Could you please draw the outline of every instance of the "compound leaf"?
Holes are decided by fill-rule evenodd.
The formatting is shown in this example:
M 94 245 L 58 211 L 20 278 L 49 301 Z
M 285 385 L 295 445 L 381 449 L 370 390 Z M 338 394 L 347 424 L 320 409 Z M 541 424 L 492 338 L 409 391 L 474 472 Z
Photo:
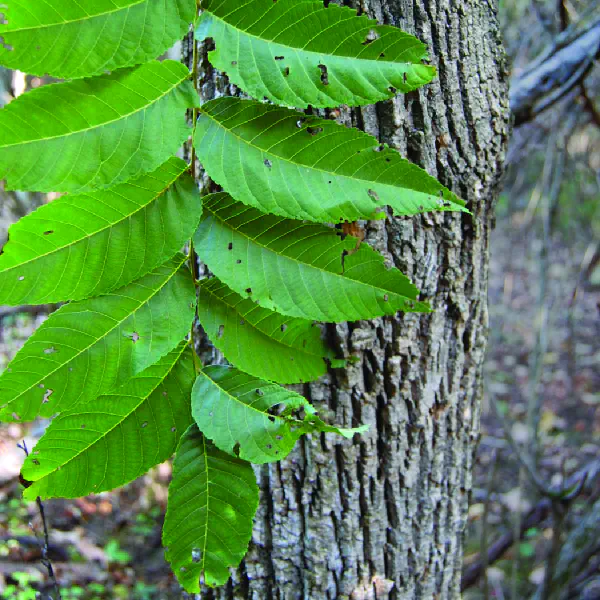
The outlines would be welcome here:
M 56 191 L 79 192 L 108 187 L 155 170 L 177 151 L 190 132 L 185 120 L 185 110 L 198 105 L 198 97 L 189 78 L 189 70 L 177 61 L 154 61 L 135 68 L 122 69 L 110 75 L 43 86 L 20 96 L 0 111 L 0 179 L 7 178 L 7 189 L 30 190 L 44 192 Z
M 72 498 L 114 489 L 131 481 L 142 475 L 155 465 L 168 459 L 175 451 L 180 438 L 192 422 L 190 411 L 190 396 L 195 376 L 190 347 L 187 342 L 182 342 L 177 348 L 112 393 L 105 395 L 56 417 L 25 462 L 21 472 L 24 479 L 32 484 L 24 490 L 24 497 L 29 499 L 61 497 Z
M 326 359 L 336 366 L 343 366 L 343 361 L 334 360 L 332 353 L 321 339 L 320 329 L 310 321 L 282 315 L 261 307 L 251 300 L 242 298 L 214 277 L 202 283 L 199 296 L 198 309 L 199 320 L 213 344 L 237 367 L 258 377 L 282 383 L 298 383 L 317 379 L 327 372 Z
M 317 107 L 332 107 L 342 105 L 365 105 L 393 97 L 396 91 L 408 92 L 431 81 L 436 69 L 421 63 L 427 57 L 426 46 L 414 37 L 391 26 L 381 26 L 366 16 L 356 17 L 356 10 L 331 4 L 326 9 L 321 2 L 306 0 L 205 0 L 196 35 L 198 39 L 212 38 L 216 46 L 208 58 L 214 66 L 227 73 L 232 82 L 256 98 L 267 98 L 276 104 L 305 108 L 310 105 Z
M 139 278 L 166 261 L 179 251 L 193 232 L 201 215 L 202 202 L 194 181 L 186 172 L 187 164 L 180 159 L 172 158 L 152 173 L 110 189 L 86 194 L 64 196 L 46 205 L 19 221 L 9 229 L 9 240 L 0 256 L 0 304 L 11 305 L 52 303 L 68 300 L 79 300 L 113 291 Z
M 238 200 L 266 212 L 292 218 L 323 222 L 385 218 L 382 207 L 388 204 L 397 215 L 412 215 L 428 211 L 451 210 L 466 211 L 463 202 L 419 167 L 401 158 L 396 151 L 379 144 L 375 138 L 363 132 L 295 111 L 232 97 L 224 97 L 204 103 L 196 128 L 195 145 L 199 157 L 211 177 Z
M 120 68 L 143 63 L 162 54 L 187 33 L 190 22 L 194 20 L 196 4 L 194 0 L 98 0 L 82 3 L 71 0 L 54 0 L 50 2 L 35 2 L 35 9 L 30 0 L 6 0 L 3 8 L 4 22 L 0 21 L 0 36 L 4 38 L 4 44 L 0 44 L 0 63 L 7 67 L 40 76 L 47 74 L 60 78 L 76 78 L 97 75 Z
M 163 531 L 163 543 L 166 548 L 166 557 L 179 581 L 187 592 L 199 593 L 201 582 L 211 587 L 225 584 L 230 576 L 229 567 L 236 567 L 245 555 L 252 533 L 253 519 L 258 506 L 259 492 L 254 473 L 250 464 L 221 451 L 202 435 L 196 425 L 192 425 L 181 439 L 174 462 L 173 479 L 169 488 L 168 506 Z
M 301 435 L 313 432 L 333 432 L 348 437 L 366 430 L 366 427 L 348 430 L 327 425 L 319 419 L 313 406 L 302 396 L 290 390 L 247 374 L 234 368 L 223 366 L 208 366 L 200 373 L 192 391 L 192 414 L 200 430 L 222 450 L 231 454 L 239 451 L 239 457 L 256 464 L 279 461 L 288 455 Z
M 180 254 L 138 280 L 108 295 L 68 304 L 53 313 L 29 339 L 0 377 L 0 421 L 31 420 L 39 415 L 47 417 L 74 407 L 79 403 L 90 401 L 122 384 L 154 363 L 179 344 L 189 330 L 194 314 L 195 290 L 188 268 L 183 264 L 186 257 Z
M 269 215 L 235 201 L 225 192 L 204 197 L 205 213 L 194 239 L 196 250 L 214 274 L 235 291 L 244 297 L 250 297 L 264 307 L 292 316 L 330 322 L 350 321 L 371 318 L 400 311 L 429 311 L 427 304 L 417 302 L 418 291 L 399 270 L 386 268 L 383 257 L 351 236 L 340 237 L 340 232 L 325 226 Z M 252 290 L 251 296 L 246 292 L 247 288 Z

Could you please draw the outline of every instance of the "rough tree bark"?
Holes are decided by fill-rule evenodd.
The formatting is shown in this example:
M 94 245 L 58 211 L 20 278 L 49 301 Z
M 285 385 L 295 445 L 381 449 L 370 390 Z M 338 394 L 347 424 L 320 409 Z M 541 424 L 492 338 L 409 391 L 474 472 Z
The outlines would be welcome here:
M 430 172 L 467 201 L 473 215 L 438 214 L 368 223 L 366 239 L 413 279 L 435 311 L 429 316 L 408 315 L 329 327 L 325 333 L 342 354 L 360 359 L 346 370 L 333 370 L 326 378 L 302 389 L 309 399 L 337 425 L 370 424 L 370 431 L 351 442 L 327 435 L 303 439 L 287 460 L 257 469 L 262 496 L 249 555 L 226 589 L 204 593 L 202 598 L 269 600 L 451 599 L 459 597 L 463 531 L 466 521 L 474 451 L 478 440 L 482 366 L 487 338 L 487 286 L 489 237 L 509 128 L 507 73 L 494 0 L 363 0 L 349 3 L 381 21 L 413 33 L 428 44 L 432 63 L 438 67 L 438 79 L 424 89 L 366 109 L 341 111 L 340 121 L 369 131 Z M 203 59 L 199 82 L 205 99 L 238 92 Z M 189 39 L 183 54 L 191 52 Z

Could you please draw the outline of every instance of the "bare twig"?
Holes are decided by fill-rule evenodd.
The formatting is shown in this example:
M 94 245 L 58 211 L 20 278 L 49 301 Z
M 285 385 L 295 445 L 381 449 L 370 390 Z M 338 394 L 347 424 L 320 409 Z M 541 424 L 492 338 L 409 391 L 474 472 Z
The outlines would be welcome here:
M 544 575 L 540 596 L 540 600 L 550 600 L 553 591 L 554 575 L 556 565 L 560 554 L 562 542 L 561 540 L 567 515 L 569 511 L 569 503 L 564 503 L 553 499 L 552 504 L 553 525 L 552 530 L 552 544 L 546 560 Z
M 578 22 L 571 25 L 556 37 L 553 43 L 533 61 L 529 64 L 524 72 L 514 79 L 511 86 L 510 102 L 515 118 L 516 127 L 532 120 L 539 114 L 557 102 L 581 83 L 590 72 L 596 59 L 600 54 L 600 10 L 596 9 L 590 13 L 590 19 L 582 17 Z
M 551 511 L 552 502 L 550 498 L 544 497 L 530 510 L 521 519 L 520 527 L 517 536 L 513 530 L 509 530 L 489 546 L 485 560 L 482 556 L 467 567 L 463 574 L 461 585 L 463 591 L 476 584 L 483 574 L 484 564 L 491 565 L 501 558 L 512 546 L 516 541 L 521 539 L 528 530 L 539 525 L 546 520 Z M 572 475 L 563 486 L 567 489 L 575 489 L 581 486 L 587 491 L 591 489 L 600 475 L 600 459 L 589 463 Z
M 49 539 L 49 535 L 43 502 L 39 496 L 37 496 L 36 501 L 42 522 L 44 535 L 42 547 L 42 555 L 41 562 L 48 571 L 48 575 L 53 584 L 56 594 L 56 600 L 61 600 L 61 595 L 59 585 L 53 569 L 52 563 L 49 557 L 49 548 L 50 544 Z M 21 444 L 16 445 L 24 452 L 26 456 L 29 456 L 29 452 L 25 440 L 23 440 Z
M 12 541 L 16 541 L 20 547 L 28 550 L 27 556 L 22 559 L 27 562 L 31 562 L 38 559 L 41 554 L 40 542 L 39 537 L 35 536 L 0 535 L 0 542 Z M 59 544 L 51 542 L 48 547 L 48 555 L 51 560 L 61 562 L 65 562 L 69 560 L 69 554 L 67 548 Z M 33 551 L 39 551 L 39 554 Z
M 566 29 L 569 23 L 569 16 L 565 0 L 558 0 L 558 9 L 560 26 L 560 30 L 563 31 Z
M 523 516 L 520 507 L 525 485 L 525 469 L 520 465 L 518 472 L 518 491 L 517 510 L 515 511 L 514 518 L 512 525 L 512 541 L 508 547 L 511 547 L 516 541 L 520 541 L 527 530 L 523 526 Z M 519 600 L 518 595 L 518 579 L 520 564 L 520 552 L 515 552 L 511 567 L 510 596 L 511 600 Z
M 484 504 L 484 511 L 482 517 L 482 524 L 480 546 L 480 553 L 483 558 L 483 571 L 484 583 L 483 594 L 485 600 L 489 600 L 490 597 L 487 570 L 488 565 L 487 558 L 489 527 L 488 519 L 490 510 L 491 500 L 491 490 L 493 489 L 498 465 L 497 451 L 493 450 L 490 461 L 488 478 L 486 487 L 488 492 Z
M 544 498 L 523 517 L 521 521 L 518 535 L 515 536 L 514 531 L 508 531 L 489 546 L 487 550 L 487 555 L 474 562 L 466 568 L 462 578 L 461 587 L 463 591 L 474 585 L 484 573 L 484 563 L 488 566 L 492 565 L 504 555 L 513 545 L 518 540 L 522 539 L 526 532 L 533 527 L 537 526 L 547 518 L 550 512 L 550 501 Z
M 593 121 L 597 127 L 600 127 L 600 112 L 597 110 L 593 101 L 589 96 L 584 82 L 582 81 L 579 86 L 581 99 L 583 100 L 584 109 L 589 113 Z M 561 31 L 565 31 L 569 24 L 569 14 L 565 0 L 558 0 L 558 7 L 560 27 Z
M 549 206 L 555 200 L 549 196 L 553 193 L 557 198 L 560 187 L 553 184 L 553 179 L 559 177 L 559 183 L 562 179 L 562 174 L 556 168 L 557 159 L 556 154 L 562 154 L 562 149 L 558 147 L 558 135 L 554 134 L 551 139 L 547 149 L 544 164 L 542 179 L 536 187 L 537 194 L 542 198 L 541 217 L 542 241 L 538 258 L 539 272 L 539 285 L 537 301 L 537 317 L 535 325 L 535 345 L 531 355 L 528 382 L 527 406 L 528 448 L 534 470 L 537 464 L 538 446 L 538 435 L 542 398 L 539 388 L 543 372 L 544 360 L 548 343 L 548 327 L 549 311 L 547 303 L 548 273 L 548 256 L 550 241 L 550 211 Z
M 566 591 L 561 596 L 561 600 L 577 600 L 581 599 L 581 586 L 585 584 L 588 579 L 595 576 L 600 569 L 600 547 L 597 547 L 595 553 L 589 557 L 589 559 L 585 564 L 585 568 L 569 583 Z
M 518 461 L 527 474 L 530 480 L 537 489 L 540 495 L 550 497 L 556 493 L 545 484 L 543 480 L 537 472 L 534 464 L 531 458 L 527 452 L 517 444 L 513 437 L 507 421 L 499 411 L 495 400 L 493 400 L 492 405 L 498 418 L 502 425 L 506 438 Z
M 596 107 L 593 101 L 588 94 L 586 86 L 583 80 L 580 84 L 580 94 L 583 101 L 584 106 L 585 110 L 589 113 L 592 119 L 596 126 L 600 128 L 600 112 Z

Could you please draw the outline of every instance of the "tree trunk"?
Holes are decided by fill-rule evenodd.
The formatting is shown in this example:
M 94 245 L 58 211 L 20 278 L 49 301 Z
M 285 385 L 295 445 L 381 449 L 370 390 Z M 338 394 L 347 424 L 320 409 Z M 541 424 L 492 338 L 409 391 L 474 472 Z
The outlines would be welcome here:
M 428 45 L 432 63 L 438 67 L 438 79 L 421 90 L 372 107 L 341 111 L 340 122 L 365 129 L 419 164 L 466 200 L 474 215 L 442 213 L 367 223 L 365 239 L 412 279 L 435 310 L 430 316 L 408 315 L 328 327 L 327 335 L 339 352 L 359 359 L 345 370 L 334 370 L 319 382 L 304 386 L 303 392 L 330 421 L 343 426 L 370 425 L 370 431 L 349 441 L 328 434 L 303 438 L 287 460 L 257 469 L 262 498 L 247 559 L 224 590 L 206 592 L 203 598 L 268 600 L 459 599 L 463 533 L 466 522 L 473 459 L 478 437 L 483 364 L 487 333 L 487 288 L 489 237 L 509 128 L 506 67 L 493 0 L 364 0 L 351 3 L 379 20 L 415 34 Z M 204 99 L 237 92 L 203 60 L 200 75 Z

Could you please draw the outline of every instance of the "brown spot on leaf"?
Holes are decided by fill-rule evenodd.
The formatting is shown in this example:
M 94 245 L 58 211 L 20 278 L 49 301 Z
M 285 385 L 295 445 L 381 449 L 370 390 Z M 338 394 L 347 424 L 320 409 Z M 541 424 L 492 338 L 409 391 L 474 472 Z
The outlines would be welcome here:
M 27 488 L 31 486 L 34 483 L 30 481 L 25 479 L 22 475 L 23 474 L 19 474 L 19 481 L 23 487 Z
M 327 66 L 323 64 L 319 64 L 318 66 L 319 70 L 320 68 L 321 74 L 320 78 L 323 85 L 329 85 L 328 74 L 328 70 Z
M 368 195 L 373 199 L 378 202 L 380 200 L 378 195 L 376 191 L 371 189 L 368 190 Z

